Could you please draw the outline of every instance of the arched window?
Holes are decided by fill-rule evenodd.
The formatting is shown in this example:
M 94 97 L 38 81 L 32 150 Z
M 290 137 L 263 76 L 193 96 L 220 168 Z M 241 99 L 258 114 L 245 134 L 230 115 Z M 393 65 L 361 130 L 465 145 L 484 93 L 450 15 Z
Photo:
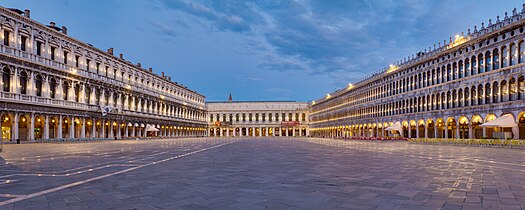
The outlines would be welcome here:
M 52 98 L 56 98 L 56 87 L 57 83 L 55 79 L 53 77 L 50 81 L 50 88 L 49 93 L 50 91 L 50 97 Z
M 63 87 L 63 91 L 62 89 L 63 93 L 63 100 L 68 100 L 69 84 L 68 82 L 64 82 Z
M 100 88 L 96 88 L 95 93 L 95 101 L 96 105 L 101 105 L 100 100 L 101 95 L 101 91 Z
M 483 94 L 484 90 L 483 85 L 480 84 L 478 87 L 477 91 L 477 95 L 478 103 L 476 104 L 480 105 L 484 103 L 482 103 L 483 101 L 483 97 L 484 99 Z
M 471 61 L 470 60 L 471 66 L 470 70 L 471 74 L 469 75 L 474 75 L 478 73 L 477 70 L 478 70 L 477 67 L 477 63 L 476 56 L 472 56 Z
M 447 65 L 447 81 L 451 81 L 452 71 L 451 65 L 449 65 L 451 64 Z
M 495 70 L 499 69 L 499 61 L 500 63 L 499 56 L 499 51 L 498 49 L 494 49 L 493 53 L 492 62 L 492 66 L 493 68 L 491 69 Z
M 471 106 L 477 104 L 475 103 L 476 95 L 476 88 L 477 87 L 473 86 L 470 91 L 471 91 L 470 98 L 470 104 Z
M 510 90 L 509 94 L 510 94 L 509 100 L 514 101 L 512 100 L 516 100 L 516 96 L 517 90 L 516 80 L 515 78 L 511 78 L 511 80 L 509 82 L 509 92 Z
M 518 85 L 517 83 L 518 87 L 517 89 L 518 91 L 518 100 L 522 100 L 525 99 L 525 78 L 523 76 L 519 76 L 521 77 L 518 77 Z
M 508 66 L 509 56 L 508 50 L 507 50 L 506 46 L 503 46 L 501 50 L 502 52 L 502 61 L 501 59 L 502 66 L 500 67 L 504 68 Z
M 459 78 L 463 78 L 464 76 L 464 69 L 463 62 L 461 59 L 458 64 L 459 72 Z
M 302 121 L 306 121 L 306 114 L 304 113 L 302 113 Z
M 464 106 L 468 106 L 472 104 L 470 104 L 471 101 L 469 88 L 467 86 L 464 91 Z
M 485 72 L 484 58 L 482 53 L 481 52 L 478 56 L 478 69 L 477 73 L 481 73 Z
M 90 86 L 86 86 L 85 97 L 85 102 L 86 104 L 90 104 L 91 95 L 92 89 Z
M 499 101 L 499 86 L 498 82 L 494 82 L 493 84 L 492 93 L 492 103 L 498 103 Z
M 10 92 L 10 70 L 6 67 L 4 67 L 2 73 L 2 77 L 3 91 L 6 92 Z
M 41 97 L 42 95 L 42 76 L 38 75 L 37 76 L 35 79 L 36 97 L 37 96 Z
M 27 94 L 27 81 L 28 77 L 26 72 L 24 71 L 23 70 L 20 74 L 20 93 L 23 94 Z
M 517 64 L 518 58 L 518 52 L 515 44 L 513 43 L 511 43 L 510 46 L 510 65 L 514 65 Z
M 485 100 L 485 104 L 490 104 L 491 102 L 490 103 L 491 99 L 491 95 L 492 91 L 490 83 L 487 83 L 485 86 L 485 92 L 484 90 Z
M 492 67 L 492 63 L 491 52 L 489 51 L 488 50 L 485 54 L 485 69 L 484 73 L 485 72 L 491 71 Z
M 518 59 L 519 57 L 518 63 L 522 63 L 525 62 L 525 42 L 523 41 L 521 41 L 519 47 L 519 55 Z
M 78 84 L 76 84 L 74 88 L 74 92 L 75 96 L 74 95 L 75 99 L 75 102 L 79 102 L 80 96 L 80 85 Z
M 466 58 L 465 63 L 464 76 L 467 77 L 469 76 L 471 72 L 469 71 L 471 71 L 470 68 L 471 67 L 470 64 L 470 59 L 468 58 Z
M 508 101 L 508 88 L 506 80 L 502 80 L 504 81 L 501 81 L 500 86 L 501 87 L 500 92 L 500 102 L 504 102 Z

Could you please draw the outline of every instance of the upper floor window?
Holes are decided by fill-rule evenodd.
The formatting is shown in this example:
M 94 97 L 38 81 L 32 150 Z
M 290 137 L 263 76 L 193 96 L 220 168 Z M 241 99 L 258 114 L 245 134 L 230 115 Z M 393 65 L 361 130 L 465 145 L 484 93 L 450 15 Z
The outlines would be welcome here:
M 3 91 L 6 92 L 10 92 L 10 72 L 8 68 L 5 67 L 3 68 L 2 77 Z
M 21 49 L 22 51 L 26 51 L 26 49 L 27 37 L 25 36 L 21 36 Z
M 28 76 L 26 72 L 21 72 L 20 75 L 20 93 L 23 94 L 27 94 L 27 82 Z
M 42 96 L 42 76 L 38 75 L 35 80 L 36 91 L 36 95 L 38 96 Z
M 6 30 L 4 30 L 4 44 L 5 46 L 9 46 L 10 32 Z
M 96 72 L 98 76 L 100 69 L 100 63 L 97 62 L 96 65 Z
M 42 48 L 42 42 L 38 41 L 36 43 L 36 52 L 38 56 L 41 56 Z
M 68 52 L 66 51 L 64 51 L 64 64 L 68 64 Z
M 78 69 L 79 65 L 80 56 L 76 55 L 75 56 L 75 65 Z
M 91 60 L 90 59 L 86 59 L 86 70 L 88 70 L 89 72 L 90 68 L 90 62 Z
M 51 60 L 55 60 L 55 54 L 56 48 L 55 47 L 51 47 Z

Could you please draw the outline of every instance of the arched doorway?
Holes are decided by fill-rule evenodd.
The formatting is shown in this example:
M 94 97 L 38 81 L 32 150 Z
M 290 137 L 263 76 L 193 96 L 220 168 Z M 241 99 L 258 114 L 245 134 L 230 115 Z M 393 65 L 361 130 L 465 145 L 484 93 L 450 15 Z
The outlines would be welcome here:
M 444 120 L 442 118 L 438 118 L 436 121 L 435 129 L 436 133 L 436 138 L 444 138 L 445 136 L 444 134 L 445 130 L 444 128 L 445 124 Z
M 447 121 L 447 130 L 448 128 L 447 134 L 449 139 L 452 139 L 457 138 L 457 130 L 456 132 L 457 127 L 457 123 L 455 118 L 449 118 Z
M 520 139 L 525 139 L 525 112 L 523 112 L 519 114 L 518 121 L 519 138 Z
M 10 141 L 12 138 L 12 117 L 6 113 L 5 113 L 1 115 L 1 130 L 2 134 L 1 137 L 3 142 Z
M 471 124 L 473 132 L 473 136 L 470 138 L 479 139 L 483 137 L 483 129 L 480 125 L 483 123 L 483 119 L 478 115 L 475 115 L 472 117 Z
M 29 121 L 29 117 L 23 114 L 21 114 L 18 119 L 18 139 L 22 140 L 20 141 L 25 141 L 29 140 L 29 127 L 28 125 Z
M 485 137 L 489 138 L 493 138 L 494 128 L 492 127 L 488 127 L 484 128 L 486 129 L 486 135 Z M 495 114 L 488 114 L 485 118 L 485 123 L 489 122 L 497 118 Z
M 459 123 L 459 135 L 461 139 L 466 139 L 470 138 L 469 131 L 469 119 L 467 117 L 463 116 L 461 117 L 460 117 L 458 121 Z
M 39 115 L 35 117 L 34 128 L 34 138 L 35 140 L 39 140 L 43 139 L 44 129 L 45 118 L 43 116 Z
M 427 126 L 428 138 L 436 138 L 435 130 L 434 126 L 434 121 L 432 119 L 428 119 L 427 122 Z
M 417 128 L 418 132 L 419 136 L 418 134 L 417 138 L 425 138 L 425 124 L 424 119 L 423 121 L 422 119 L 418 121 L 418 126 Z

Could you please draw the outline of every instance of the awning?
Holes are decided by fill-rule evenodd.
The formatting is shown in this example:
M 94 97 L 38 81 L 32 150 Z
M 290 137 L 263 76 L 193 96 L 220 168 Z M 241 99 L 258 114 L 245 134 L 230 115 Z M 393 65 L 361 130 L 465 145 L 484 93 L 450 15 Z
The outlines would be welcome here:
M 154 127 L 156 126 L 148 124 L 145 129 L 146 132 L 151 131 L 156 132 L 154 131 L 158 131 L 160 130 Z
M 137 123 L 134 124 L 135 127 L 139 127 L 139 124 Z
M 397 131 L 402 132 L 403 130 L 403 128 L 400 122 L 396 122 L 396 123 L 386 128 L 385 129 L 385 130 L 390 131 Z
M 500 117 L 495 119 L 491 121 L 480 125 L 480 126 L 485 127 L 518 127 L 518 126 L 514 120 L 514 117 L 510 114 L 505 114 Z
M 144 127 L 146 126 L 142 123 L 141 122 L 140 127 Z
M 129 121 L 128 126 L 132 126 L 134 125 L 130 122 Z

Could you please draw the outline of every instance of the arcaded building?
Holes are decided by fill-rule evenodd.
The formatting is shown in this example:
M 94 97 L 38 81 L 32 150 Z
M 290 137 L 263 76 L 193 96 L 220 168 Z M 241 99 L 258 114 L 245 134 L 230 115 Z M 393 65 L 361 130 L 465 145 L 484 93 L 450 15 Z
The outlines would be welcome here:
M 305 102 L 283 101 L 226 101 L 222 102 L 206 102 L 208 128 L 209 127 L 208 135 L 214 137 L 255 137 L 268 136 L 303 137 L 309 135 L 309 115 L 308 104 Z
M 151 69 L 145 69 L 124 59 L 122 55 L 114 57 L 112 48 L 103 51 L 67 35 L 67 27 L 58 27 L 53 23 L 45 25 L 31 19 L 29 10 L 23 11 L 0 7 L 0 107 L 0 117 L 3 141 L 17 140 L 74 139 L 108 139 L 135 137 L 145 137 L 151 135 L 168 137 L 189 136 L 206 136 L 205 96 L 172 81 L 170 77 L 154 74 Z
M 402 126 L 402 136 L 414 138 L 493 138 L 496 132 L 512 132 L 513 138 L 525 139 L 525 28 L 525 9 L 520 12 L 515 10 L 485 24 L 449 39 L 403 60 L 356 83 L 343 88 L 311 103 L 311 111 L 310 134 L 314 136 L 335 137 L 368 136 L 386 136 L 385 128 L 399 122 Z M 508 114 L 511 115 L 518 127 L 511 128 L 480 127 L 480 125 Z

